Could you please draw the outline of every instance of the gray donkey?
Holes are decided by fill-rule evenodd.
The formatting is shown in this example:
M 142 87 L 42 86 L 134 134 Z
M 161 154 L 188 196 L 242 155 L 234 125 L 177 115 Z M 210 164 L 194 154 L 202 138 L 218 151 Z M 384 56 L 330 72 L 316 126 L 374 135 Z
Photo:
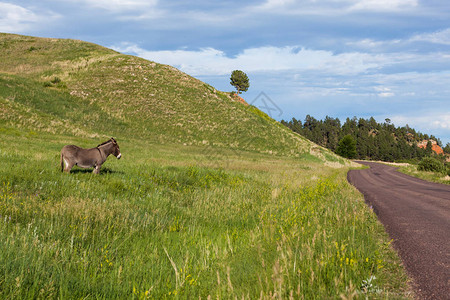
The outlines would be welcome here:
M 61 153 L 61 170 L 69 173 L 73 166 L 76 165 L 83 168 L 87 168 L 94 167 L 93 173 L 98 174 L 100 173 L 100 169 L 102 165 L 106 160 L 109 155 L 112 154 L 118 158 L 116 159 L 121 159 L 121 153 L 118 145 L 115 139 L 111 137 L 111 139 L 101 144 L 94 148 L 87 149 L 81 148 L 75 145 L 67 145 L 62 148 Z

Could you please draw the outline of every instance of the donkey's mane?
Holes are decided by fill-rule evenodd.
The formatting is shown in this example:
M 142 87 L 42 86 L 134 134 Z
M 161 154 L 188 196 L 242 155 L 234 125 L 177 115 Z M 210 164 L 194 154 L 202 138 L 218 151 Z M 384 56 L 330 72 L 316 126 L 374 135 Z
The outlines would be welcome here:
M 111 142 L 113 142 L 113 138 L 109 139 L 109 140 L 102 143 L 97 146 L 98 147 L 102 146 Z

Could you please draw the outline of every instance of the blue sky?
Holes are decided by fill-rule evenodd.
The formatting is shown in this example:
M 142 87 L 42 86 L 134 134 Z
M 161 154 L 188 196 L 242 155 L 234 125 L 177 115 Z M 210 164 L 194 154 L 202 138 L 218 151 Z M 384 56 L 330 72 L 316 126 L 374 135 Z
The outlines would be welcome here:
M 278 120 L 295 118 L 303 120 L 307 113 L 321 120 L 324 116 L 338 117 L 343 121 L 354 116 L 368 118 L 373 115 L 380 122 L 389 117 L 396 126 L 408 125 L 424 133 L 432 134 L 441 139 L 444 145 L 450 141 L 450 0 L 315 0 L 205 1 L 118 0 L 14 1 L 0 0 L 0 32 L 4 32 L 47 37 L 81 39 L 161 63 L 169 64 L 224 91 L 232 91 L 229 80 L 232 69 L 241 69 L 250 77 L 250 90 L 242 95 L 250 103 L 260 106 L 262 102 L 258 96 L 262 91 L 280 109 L 272 116 Z

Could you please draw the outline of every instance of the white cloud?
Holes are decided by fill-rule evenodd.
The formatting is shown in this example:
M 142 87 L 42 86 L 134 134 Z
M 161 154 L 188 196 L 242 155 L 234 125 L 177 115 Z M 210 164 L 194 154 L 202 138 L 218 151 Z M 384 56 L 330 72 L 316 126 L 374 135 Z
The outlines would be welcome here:
M 266 0 L 263 4 L 259 4 L 255 6 L 250 6 L 245 10 L 251 13 L 267 13 L 271 14 L 292 15 L 324 15 L 339 14 L 343 13 L 348 6 L 348 4 L 344 3 L 334 0 L 324 0 L 320 1 L 312 0 L 303 0 L 299 1 L 293 0 Z
M 427 33 L 421 34 L 416 35 L 411 38 L 410 41 L 417 41 L 428 42 L 438 44 L 450 45 L 450 28 L 448 28 L 443 30 L 431 33 Z
M 382 73 L 388 68 L 390 73 L 407 73 L 416 68 L 421 73 L 426 73 L 445 70 L 446 66 L 450 67 L 450 56 L 445 53 L 406 53 L 402 52 L 382 53 L 346 52 L 337 54 L 327 50 L 313 50 L 295 46 L 278 47 L 270 46 L 245 49 L 233 57 L 229 57 L 223 51 L 212 48 L 204 48 L 197 50 L 177 50 L 151 51 L 143 49 L 135 44 L 123 43 L 111 47 L 120 52 L 136 55 L 157 62 L 171 65 L 193 76 L 224 75 L 228 74 L 235 69 L 240 69 L 246 72 L 275 72 L 284 71 L 317 73 L 326 76 L 344 76 Z M 380 97 L 390 97 L 396 94 L 390 91 L 378 91 Z
M 119 52 L 130 53 L 151 60 L 174 66 L 191 75 L 223 75 L 228 74 L 234 69 L 241 69 L 247 72 L 282 71 L 294 70 L 298 71 L 311 71 L 328 72 L 331 74 L 357 74 L 364 73 L 371 69 L 379 67 L 385 63 L 386 59 L 381 55 L 375 55 L 360 53 L 353 53 L 333 54 L 332 52 L 323 50 L 311 50 L 295 46 L 279 47 L 275 47 L 269 46 L 265 47 L 245 49 L 235 57 L 229 57 L 222 51 L 212 48 L 204 48 L 197 51 L 187 50 L 161 51 L 149 51 L 141 48 L 134 44 L 124 43 L 118 46 L 111 47 Z
M 441 118 L 432 122 L 432 126 L 436 128 L 449 129 L 450 131 L 450 114 L 446 115 L 441 116 Z
M 157 0 L 68 0 L 77 3 L 84 3 L 89 6 L 106 10 L 112 11 L 116 11 L 120 12 L 133 10 L 136 11 L 141 11 L 143 14 L 147 10 L 155 7 L 157 3 Z
M 380 12 L 400 12 L 409 9 L 418 7 L 420 1 L 416 0 L 323 0 L 319 1 L 315 0 L 302 0 L 298 1 L 294 0 L 266 0 L 263 4 L 253 7 L 252 10 L 259 11 L 275 12 L 284 14 L 307 15 L 339 15 L 357 12 L 359 11 Z
M 396 94 L 391 91 L 391 88 L 383 87 L 376 87 L 374 88 L 377 93 L 378 96 L 384 98 L 392 97 Z
M 385 49 L 393 49 L 393 50 L 402 48 L 407 49 L 404 47 L 410 47 L 411 43 L 418 42 L 424 42 L 428 43 L 446 45 L 446 46 L 450 45 L 450 28 L 446 28 L 435 32 L 428 33 L 424 33 L 416 34 L 410 37 L 406 37 L 403 39 L 381 40 L 367 39 L 358 40 L 346 42 L 346 46 L 354 47 L 360 49 L 375 51 Z M 439 56 L 443 56 L 440 53 Z
M 397 11 L 403 9 L 409 8 L 413 8 L 418 6 L 418 0 L 358 0 L 348 9 L 351 11 L 357 10 L 370 11 Z
M 0 2 L 0 31 L 3 32 L 19 33 L 24 32 L 37 26 L 38 24 L 50 21 L 59 17 L 55 14 L 47 13 L 40 15 L 36 13 L 29 9 L 13 4 L 8 3 Z
M 346 43 L 346 45 L 353 47 L 360 48 L 360 49 L 373 50 L 381 49 L 387 47 L 394 47 L 399 46 L 405 43 L 405 41 L 403 40 L 398 39 L 392 40 L 381 40 L 367 39 L 363 39 L 361 40 L 351 41 Z
M 395 94 L 391 92 L 381 92 L 383 93 L 379 93 L 378 96 L 384 98 L 391 97 L 395 96 Z
M 434 112 L 424 114 L 412 116 L 398 115 L 391 117 L 391 120 L 395 123 L 402 124 L 406 124 L 413 125 L 417 127 L 424 128 L 428 130 L 450 130 L 450 113 L 448 112 L 442 113 Z
M 258 7 L 261 9 L 265 9 L 268 10 L 281 8 L 291 4 L 295 4 L 295 0 L 267 0 L 265 3 Z

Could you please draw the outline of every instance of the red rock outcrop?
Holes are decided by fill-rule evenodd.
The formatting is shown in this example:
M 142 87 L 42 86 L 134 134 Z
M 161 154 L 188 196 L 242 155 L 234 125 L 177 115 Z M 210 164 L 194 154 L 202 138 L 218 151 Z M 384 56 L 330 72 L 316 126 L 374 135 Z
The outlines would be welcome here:
M 245 105 L 246 106 L 250 105 L 241 97 L 235 93 L 231 94 L 231 96 L 237 101 Z
M 432 144 L 432 150 L 437 154 L 442 154 L 444 153 L 443 149 L 439 146 L 435 140 L 430 140 Z M 423 141 L 418 143 L 417 146 L 420 148 L 424 148 L 424 150 L 427 146 L 428 140 L 423 140 Z

